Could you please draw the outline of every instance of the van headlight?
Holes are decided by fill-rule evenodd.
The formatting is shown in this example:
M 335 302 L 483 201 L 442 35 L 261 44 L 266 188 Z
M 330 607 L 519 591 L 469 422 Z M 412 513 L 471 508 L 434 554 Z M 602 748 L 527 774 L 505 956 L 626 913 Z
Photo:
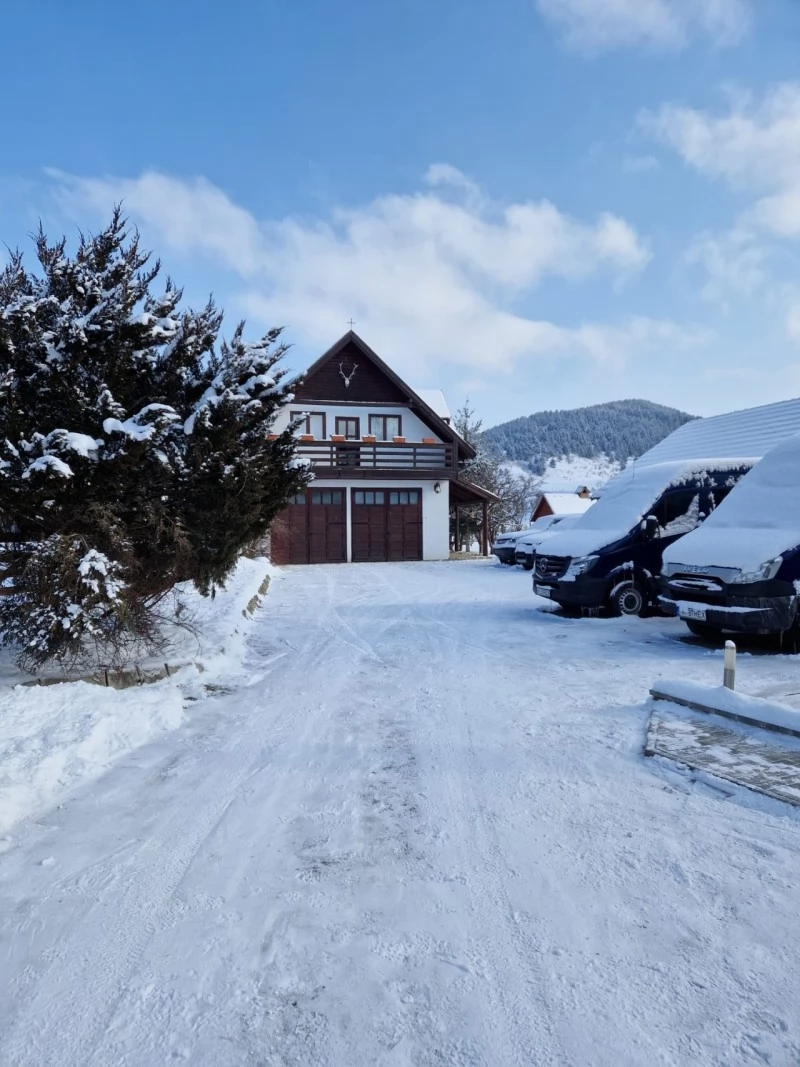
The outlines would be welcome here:
M 737 585 L 752 584 L 761 581 L 769 580 L 775 577 L 783 562 L 783 558 L 779 556 L 769 561 L 750 571 L 740 571 L 738 575 L 731 580 L 730 584 Z
M 573 558 L 563 578 L 568 580 L 587 573 L 594 565 L 598 558 L 595 554 L 586 556 Z

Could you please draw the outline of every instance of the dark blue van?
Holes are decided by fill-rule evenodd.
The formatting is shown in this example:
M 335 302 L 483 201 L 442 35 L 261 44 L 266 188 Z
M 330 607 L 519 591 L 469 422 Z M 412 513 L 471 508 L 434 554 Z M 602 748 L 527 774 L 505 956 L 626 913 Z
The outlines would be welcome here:
M 568 530 L 554 535 L 546 544 L 546 552 L 535 555 L 533 592 L 566 608 L 595 613 L 604 610 L 613 615 L 638 616 L 653 608 L 658 601 L 663 550 L 698 527 L 710 513 L 716 509 L 753 464 L 741 460 L 693 461 L 665 462 L 640 468 L 630 467 L 608 483 L 594 505 Z
M 733 633 L 782 635 L 789 651 L 800 651 L 800 445 L 800 434 L 786 440 L 768 453 L 740 483 L 706 525 L 666 551 L 663 564 L 661 605 L 666 613 L 684 619 L 691 631 L 703 635 Z

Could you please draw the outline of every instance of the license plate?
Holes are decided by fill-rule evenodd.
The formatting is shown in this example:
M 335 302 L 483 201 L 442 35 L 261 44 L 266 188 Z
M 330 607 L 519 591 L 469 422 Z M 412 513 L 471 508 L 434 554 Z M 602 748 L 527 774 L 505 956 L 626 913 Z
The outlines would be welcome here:
M 680 618 L 698 621 L 705 622 L 707 617 L 707 612 L 705 608 L 686 606 L 682 606 L 680 612 Z
M 548 598 L 552 598 L 552 589 L 549 587 L 536 585 L 535 590 L 536 594 L 542 597 Z

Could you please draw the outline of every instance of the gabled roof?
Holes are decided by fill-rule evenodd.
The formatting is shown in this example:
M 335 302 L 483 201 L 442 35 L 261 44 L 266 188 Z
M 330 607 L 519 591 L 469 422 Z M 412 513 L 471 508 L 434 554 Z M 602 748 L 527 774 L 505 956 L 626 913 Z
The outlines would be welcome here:
M 758 460 L 773 447 L 795 433 L 800 432 L 800 398 L 690 421 L 683 425 L 635 461 L 637 469 L 656 464 L 697 460 L 745 459 Z
M 546 492 L 542 495 L 542 499 L 546 500 L 554 515 L 581 515 L 594 503 L 590 498 L 582 497 L 576 493 L 554 492 Z
M 458 447 L 460 460 L 472 458 L 476 455 L 475 449 L 466 442 L 417 391 L 413 389 L 374 352 L 361 337 L 350 329 L 301 374 L 297 380 L 308 379 L 351 344 L 356 345 L 365 358 L 370 362 L 406 397 L 410 407 L 416 409 L 422 419 L 445 441 L 451 441 Z M 435 390 L 443 402 L 444 395 Z

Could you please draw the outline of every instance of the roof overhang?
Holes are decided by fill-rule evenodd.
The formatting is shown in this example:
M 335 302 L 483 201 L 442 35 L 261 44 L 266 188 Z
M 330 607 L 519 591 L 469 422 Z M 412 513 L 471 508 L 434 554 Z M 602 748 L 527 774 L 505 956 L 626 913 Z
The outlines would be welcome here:
M 462 479 L 455 479 L 450 481 L 450 503 L 472 505 L 485 503 L 495 503 L 500 501 L 500 497 L 490 491 Z

